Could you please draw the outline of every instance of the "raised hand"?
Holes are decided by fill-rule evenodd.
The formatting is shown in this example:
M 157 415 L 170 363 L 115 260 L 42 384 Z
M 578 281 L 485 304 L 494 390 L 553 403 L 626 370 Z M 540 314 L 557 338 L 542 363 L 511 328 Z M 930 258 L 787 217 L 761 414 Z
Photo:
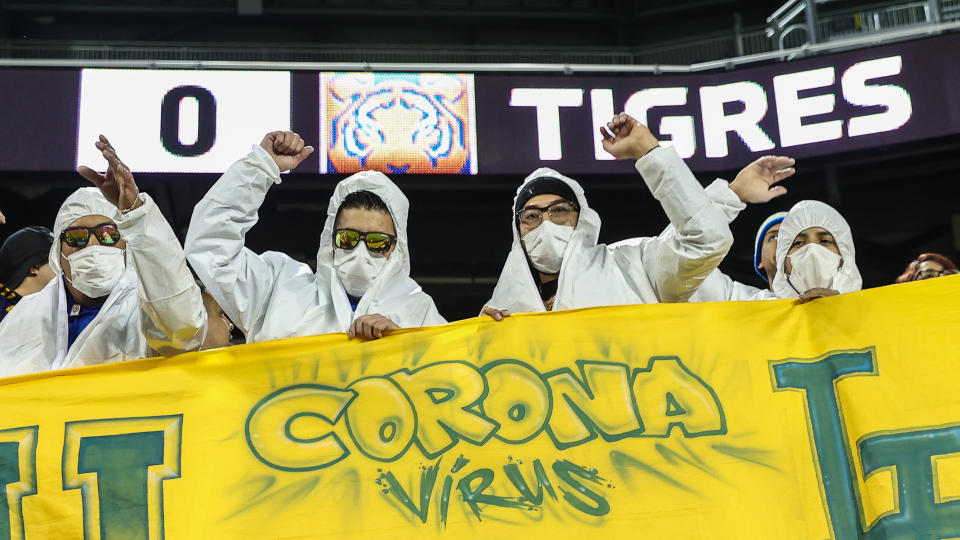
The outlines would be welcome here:
M 6 219 L 2 212 L 0 212 L 0 224 L 6 224 Z
M 78 168 L 78 173 L 99 188 L 107 200 L 122 210 L 128 210 L 142 204 L 139 199 L 139 191 L 131 171 L 118 157 L 115 150 L 104 135 L 100 135 L 98 140 L 95 144 L 109 164 L 105 174 L 101 174 L 84 165 Z
M 599 130 L 602 137 L 603 149 L 618 159 L 638 159 L 660 144 L 647 127 L 625 113 L 619 113 L 607 125 L 605 130 L 602 126 Z
M 795 160 L 789 157 L 768 155 L 758 159 L 741 170 L 729 186 L 744 203 L 764 203 L 783 195 L 787 192 L 786 188 L 776 184 L 796 173 L 793 167 Z
M 294 169 L 315 150 L 313 146 L 306 146 L 302 139 L 298 134 L 291 131 L 275 131 L 267 134 L 259 145 L 266 150 L 272 157 L 282 172 Z

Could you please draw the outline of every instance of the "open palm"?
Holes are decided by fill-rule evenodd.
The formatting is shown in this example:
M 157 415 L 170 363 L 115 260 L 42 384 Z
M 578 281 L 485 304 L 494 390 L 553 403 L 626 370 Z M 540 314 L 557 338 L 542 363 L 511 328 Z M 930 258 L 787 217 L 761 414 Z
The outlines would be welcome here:
M 105 136 L 101 135 L 95 144 L 109 164 L 105 173 L 101 174 L 85 166 L 78 167 L 78 173 L 97 187 L 108 201 L 121 209 L 131 208 L 136 202 L 139 195 L 139 191 L 131 171 L 118 157 L 115 150 Z
M 764 203 L 783 195 L 787 192 L 786 188 L 777 184 L 783 180 L 790 177 L 796 172 L 793 167 L 795 160 L 789 157 L 768 155 L 761 157 L 741 170 L 730 185 L 730 189 L 734 191 L 744 203 Z

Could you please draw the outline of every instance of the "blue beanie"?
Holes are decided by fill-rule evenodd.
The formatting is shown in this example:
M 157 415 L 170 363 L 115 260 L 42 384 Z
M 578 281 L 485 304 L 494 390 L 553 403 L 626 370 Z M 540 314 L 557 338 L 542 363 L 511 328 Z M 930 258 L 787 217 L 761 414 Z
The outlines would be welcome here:
M 754 271 L 766 282 L 768 282 L 768 278 L 765 272 L 760 269 L 759 265 L 761 261 L 762 245 L 763 240 L 768 231 L 774 226 L 782 222 L 786 216 L 788 212 L 778 212 L 769 216 L 762 224 L 757 233 L 754 248 Z

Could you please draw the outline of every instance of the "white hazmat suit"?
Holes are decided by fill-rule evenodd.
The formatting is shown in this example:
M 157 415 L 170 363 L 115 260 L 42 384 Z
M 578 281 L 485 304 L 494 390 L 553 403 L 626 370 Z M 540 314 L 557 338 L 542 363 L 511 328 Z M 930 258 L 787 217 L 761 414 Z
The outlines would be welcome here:
M 779 232 L 775 259 L 777 271 L 773 283 L 773 293 L 777 299 L 796 298 L 805 291 L 797 291 L 791 283 L 785 269 L 787 254 L 796 236 L 804 230 L 814 227 L 820 227 L 832 234 L 840 253 L 842 264 L 833 274 L 832 281 L 827 288 L 843 293 L 862 290 L 862 279 L 855 261 L 855 250 L 851 230 L 847 222 L 834 208 L 820 201 L 805 200 L 797 203 L 791 208 L 781 224 Z
M 855 262 L 855 250 L 849 225 L 837 211 L 825 203 L 807 200 L 794 205 L 780 224 L 775 255 L 775 259 L 777 271 L 773 283 L 773 290 L 760 289 L 734 281 L 728 276 L 717 270 L 710 275 L 691 298 L 690 302 L 729 301 L 745 301 L 796 298 L 805 291 L 797 292 L 790 283 L 785 271 L 785 264 L 787 253 L 796 237 L 801 232 L 812 227 L 822 227 L 833 235 L 841 254 L 843 265 L 836 271 L 830 288 L 842 293 L 851 292 L 862 289 L 862 280 Z M 727 206 L 724 210 L 729 216 L 735 217 Z M 724 206 L 714 199 L 718 206 Z
M 141 193 L 144 205 L 124 215 L 100 193 L 98 188 L 77 189 L 60 207 L 53 230 L 54 238 L 48 261 L 56 276 L 41 291 L 25 297 L 0 325 L 0 375 L 7 376 L 178 353 L 199 349 L 205 335 L 206 317 L 200 290 L 188 269 L 180 243 L 156 205 L 148 195 Z M 62 275 L 60 234 L 77 219 L 89 215 L 102 215 L 116 222 L 122 238 L 126 241 L 125 256 L 126 269 L 95 317 L 68 348 L 67 292 Z
M 579 220 L 574 233 L 564 252 L 553 310 L 560 310 L 598 306 L 685 301 L 709 273 L 720 263 L 732 244 L 732 236 L 724 213 L 709 201 L 702 187 L 673 149 L 659 146 L 637 161 L 636 166 L 654 197 L 660 202 L 673 226 L 656 237 L 638 238 L 612 245 L 598 244 L 600 217 L 588 204 L 581 186 L 575 181 L 547 168 L 540 169 L 528 176 L 518 190 L 518 196 L 526 184 L 540 177 L 553 177 L 566 183 L 576 195 L 580 208 Z M 521 243 L 518 230 L 512 221 L 513 243 L 489 306 L 514 312 L 546 311 Z
M 697 289 L 690 297 L 688 301 L 692 303 L 702 302 L 759 300 L 775 298 L 769 290 L 760 289 L 734 280 L 716 268 L 703 281 Z M 726 180 L 718 179 L 704 189 L 708 198 L 725 216 L 728 223 L 732 222 L 746 206 L 730 188 Z M 665 232 L 669 232 L 674 227 L 671 223 Z
M 409 203 L 399 188 L 382 173 L 367 170 L 353 175 L 338 183 L 330 200 L 317 256 L 317 271 L 283 253 L 268 251 L 259 255 L 244 246 L 245 234 L 258 220 L 258 211 L 270 186 L 281 182 L 279 167 L 267 151 L 256 144 L 248 156 L 233 164 L 195 207 L 185 244 L 187 257 L 202 282 L 234 323 L 244 332 L 248 343 L 285 338 L 347 331 L 354 318 L 368 314 L 381 314 L 403 328 L 445 324 L 431 299 L 410 276 L 410 260 L 406 229 Z M 381 198 L 390 211 L 397 234 L 397 244 L 383 270 L 359 301 L 355 313 L 333 266 L 332 238 L 336 213 L 349 192 L 369 191 Z

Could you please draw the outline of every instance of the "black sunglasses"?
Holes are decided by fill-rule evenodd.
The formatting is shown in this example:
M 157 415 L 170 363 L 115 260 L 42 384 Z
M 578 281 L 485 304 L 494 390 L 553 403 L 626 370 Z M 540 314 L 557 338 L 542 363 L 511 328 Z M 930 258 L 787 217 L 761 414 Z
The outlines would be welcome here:
M 60 237 L 68 246 L 75 248 L 82 248 L 87 246 L 91 234 L 96 236 L 100 244 L 105 245 L 115 245 L 121 238 L 121 234 L 116 225 L 112 223 L 102 223 L 91 227 L 75 226 L 69 227 L 62 231 Z
M 526 207 L 514 213 L 518 223 L 523 223 L 529 226 L 538 226 L 542 221 L 545 215 L 562 222 L 566 220 L 575 212 L 580 212 L 580 207 L 577 202 L 563 199 L 559 199 L 544 207 L 536 207 L 534 206 Z
M 365 243 L 368 250 L 374 253 L 386 253 L 396 241 L 396 236 L 380 232 L 361 232 L 353 229 L 344 228 L 334 231 L 333 242 L 336 247 L 347 250 L 351 250 L 355 248 L 361 240 Z

